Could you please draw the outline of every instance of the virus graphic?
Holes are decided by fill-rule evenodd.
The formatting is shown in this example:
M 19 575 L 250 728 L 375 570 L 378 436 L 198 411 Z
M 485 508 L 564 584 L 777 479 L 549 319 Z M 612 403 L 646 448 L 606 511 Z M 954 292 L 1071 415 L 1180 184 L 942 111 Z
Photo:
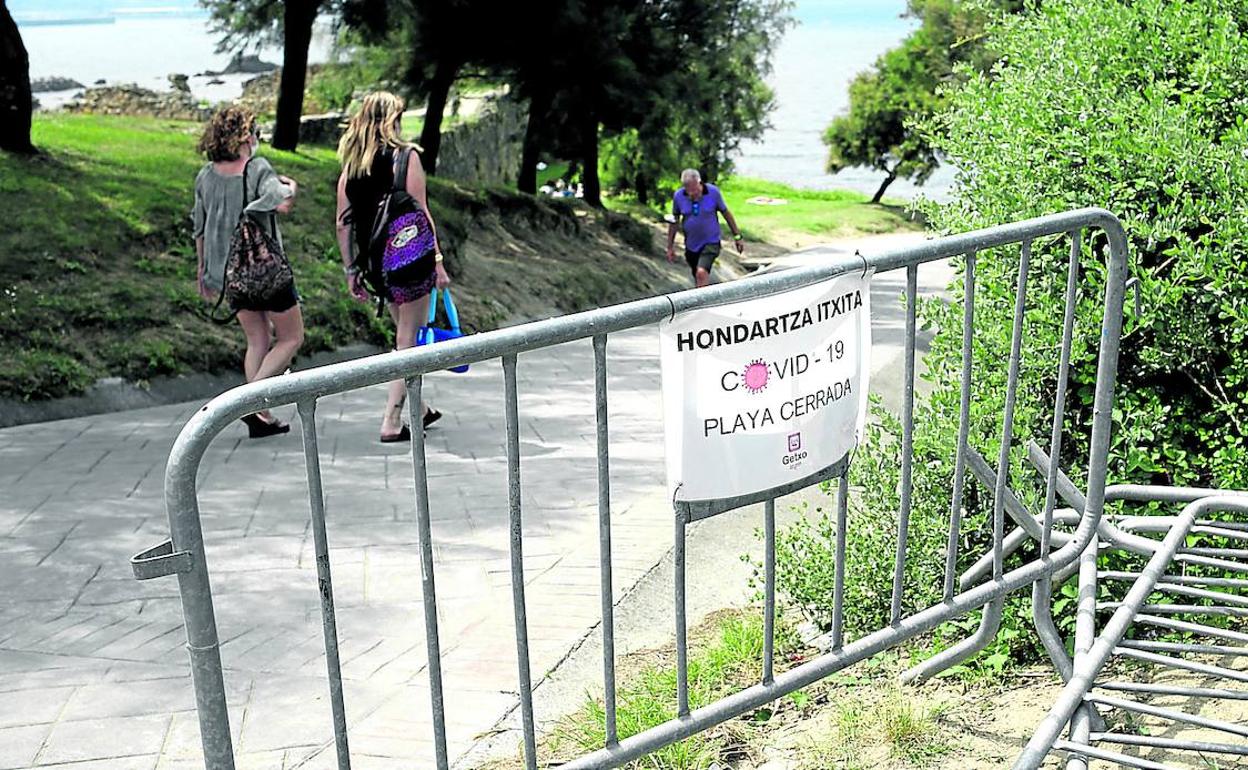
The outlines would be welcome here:
M 760 359 L 749 363 L 744 369 L 742 373 L 742 382 L 744 386 L 750 393 L 755 394 L 762 392 L 767 386 L 769 379 L 769 369 L 767 363 Z

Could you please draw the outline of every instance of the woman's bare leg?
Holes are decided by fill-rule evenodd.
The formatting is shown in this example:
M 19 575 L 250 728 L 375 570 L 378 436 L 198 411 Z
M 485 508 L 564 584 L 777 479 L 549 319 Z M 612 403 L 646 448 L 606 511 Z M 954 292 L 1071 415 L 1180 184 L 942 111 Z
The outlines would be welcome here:
M 396 349 L 405 349 L 414 346 L 417 331 L 427 317 L 430 297 L 426 295 L 417 300 L 399 305 L 388 305 L 390 313 L 396 324 Z M 402 429 L 402 414 L 406 396 L 406 386 L 404 380 L 393 380 L 389 386 L 388 397 L 380 432 L 383 437 L 398 434 Z M 422 411 L 422 416 L 429 408 L 426 402 Z M 419 429 L 420 425 L 412 428 Z
M 271 335 L 270 324 L 267 314 L 262 311 L 239 310 L 237 314 L 238 321 L 245 334 L 247 346 L 244 359 L 244 372 L 247 383 L 255 380 L 263 362 L 270 352 L 271 346 Z M 268 409 L 257 413 L 263 420 L 272 422 L 274 418 Z
M 248 379 L 252 381 L 262 379 L 283 373 L 287 369 L 301 345 L 304 337 L 304 326 L 300 306 L 297 304 L 288 310 L 281 312 L 269 312 L 265 314 L 275 334 L 275 339 L 253 376 Z

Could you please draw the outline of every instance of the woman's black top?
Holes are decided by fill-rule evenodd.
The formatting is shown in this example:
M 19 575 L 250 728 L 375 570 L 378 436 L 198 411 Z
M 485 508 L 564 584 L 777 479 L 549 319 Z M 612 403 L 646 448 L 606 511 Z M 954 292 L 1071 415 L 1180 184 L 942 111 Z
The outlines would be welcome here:
M 357 254 L 364 254 L 368 249 L 374 222 L 382 198 L 391 191 L 394 184 L 394 151 L 390 147 L 376 153 L 369 171 L 366 175 L 349 179 L 346 183 L 346 194 L 349 206 L 344 219 L 353 225 Z

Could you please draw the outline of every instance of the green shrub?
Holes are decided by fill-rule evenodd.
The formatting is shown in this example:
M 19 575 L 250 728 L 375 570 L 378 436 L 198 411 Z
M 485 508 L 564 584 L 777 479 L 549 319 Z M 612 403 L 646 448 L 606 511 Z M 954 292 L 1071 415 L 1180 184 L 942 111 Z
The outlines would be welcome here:
M 958 232 L 1086 206 L 1103 206 L 1121 217 L 1128 235 L 1130 267 L 1143 289 L 1142 312 L 1137 318 L 1129 304 L 1122 342 L 1109 466 L 1111 481 L 1248 488 L 1244 425 L 1248 422 L 1248 238 L 1248 106 L 1241 94 L 1248 73 L 1248 0 L 1219 0 L 1198 4 L 1166 0 L 1053 0 L 1025 14 L 998 20 L 991 30 L 991 44 L 1004 58 L 990 73 L 964 72 L 965 84 L 948 94 L 948 105 L 926 129 L 941 152 L 962 171 L 950 204 L 922 206 L 937 231 Z M 934 391 L 915 411 L 914 499 L 906 580 L 906 613 L 929 605 L 938 598 L 957 428 L 962 306 L 959 279 L 952 304 L 933 300 L 920 305 L 921 320 L 936 332 L 925 362 Z M 900 425 L 876 409 L 880 427 L 871 430 L 853 465 L 853 481 L 863 489 L 850 520 L 846 628 L 874 629 L 887 617 L 892 551 L 895 547 Z M 1024 466 L 1022 444 L 1031 438 L 1047 446 L 1059 358 L 1068 238 L 1034 244 L 1011 458 L 1011 483 L 1037 512 L 1039 478 Z M 994 464 L 999 447 L 1018 260 L 1017 247 L 978 254 L 973 404 L 969 442 Z M 1078 480 L 1086 470 L 1107 253 L 1104 235 L 1094 232 L 1085 240 L 1061 465 Z M 969 484 L 960 551 L 960 570 L 990 547 L 986 510 L 992 494 Z M 1034 633 L 1006 635 L 1026 624 L 1027 598 L 1019 595 L 1008 604 L 1002 635 L 979 664 L 1035 655 Z M 781 564 L 831 552 L 835 529 L 825 524 L 784 533 Z M 808 578 L 784 576 L 786 591 L 816 620 L 832 606 L 825 575 Z M 938 646 L 971 632 L 974 621 L 937 633 Z
M 1248 487 L 1248 467 L 1243 462 L 1244 425 L 1248 420 L 1248 347 L 1248 253 L 1244 246 L 1248 220 L 1248 107 L 1241 95 L 1248 68 L 1248 1 L 1216 0 L 1198 5 L 1172 0 L 1044 3 L 1039 12 L 1005 20 L 993 34 L 1006 59 L 991 76 L 972 75 L 931 129 L 942 150 L 963 170 L 953 204 L 928 207 L 932 223 L 944 231 L 962 230 L 1088 205 L 1107 207 L 1121 218 L 1128 234 L 1132 273 L 1140 279 L 1144 301 L 1140 318 L 1129 319 L 1121 345 L 1110 478 L 1119 481 Z M 1018 425 L 1026 435 L 1043 436 L 1057 362 L 1065 244 L 1040 244 L 1024 350 L 1024 371 L 1046 399 L 1022 415 Z M 1072 440 L 1063 464 L 1073 470 L 1085 461 L 1102 292 L 1103 241 L 1095 240 L 1085 257 L 1072 388 L 1075 410 L 1066 426 Z M 1015 254 L 991 254 L 980 260 L 979 326 L 1000 351 L 1006 342 Z M 932 304 L 927 316 L 941 330 L 928 363 L 947 375 L 954 365 L 956 308 Z M 1001 392 L 1001 366 L 982 371 L 981 393 Z M 1099 30 L 1096 45 L 1084 45 L 1090 29 Z
M 35 400 L 56 396 L 81 394 L 96 380 L 90 371 L 71 355 L 49 350 L 17 351 L 0 372 L 0 393 L 23 400 Z

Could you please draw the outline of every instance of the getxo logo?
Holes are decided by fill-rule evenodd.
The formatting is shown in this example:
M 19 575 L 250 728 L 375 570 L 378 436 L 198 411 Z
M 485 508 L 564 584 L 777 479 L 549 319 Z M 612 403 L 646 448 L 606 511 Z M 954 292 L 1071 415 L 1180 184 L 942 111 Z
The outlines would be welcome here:
M 802 450 L 802 445 L 801 432 L 787 435 L 787 447 L 788 453 L 782 457 L 782 464 L 787 466 L 798 464 L 808 456 L 807 452 Z

